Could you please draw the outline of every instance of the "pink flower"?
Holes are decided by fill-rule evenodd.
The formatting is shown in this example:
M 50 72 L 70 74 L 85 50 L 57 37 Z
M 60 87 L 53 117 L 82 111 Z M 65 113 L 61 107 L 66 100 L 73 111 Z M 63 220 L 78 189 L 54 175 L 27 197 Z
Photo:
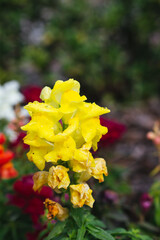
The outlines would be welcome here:
M 153 200 L 151 196 L 147 193 L 143 193 L 140 198 L 140 205 L 142 209 L 144 212 L 148 212 L 150 209 L 152 205 Z
M 29 145 L 28 145 L 24 143 L 23 139 L 26 135 L 26 133 L 21 131 L 18 135 L 16 139 L 17 140 L 15 140 L 10 143 L 10 147 L 13 148 L 17 148 L 15 147 L 20 146 L 23 147 L 21 148 L 25 150 L 29 149 Z
M 117 193 L 111 190 L 105 190 L 104 193 L 104 198 L 107 202 L 115 204 L 118 203 L 119 199 L 119 197 Z

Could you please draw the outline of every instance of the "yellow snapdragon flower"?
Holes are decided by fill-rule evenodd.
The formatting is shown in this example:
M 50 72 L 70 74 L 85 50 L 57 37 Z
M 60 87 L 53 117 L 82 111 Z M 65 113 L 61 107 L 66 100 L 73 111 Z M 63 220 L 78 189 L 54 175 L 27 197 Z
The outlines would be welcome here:
M 108 174 L 107 168 L 106 165 L 106 161 L 102 158 L 95 158 L 94 161 L 95 165 L 94 167 L 90 167 L 85 171 L 80 173 L 80 176 L 78 180 L 79 183 L 88 181 L 91 177 L 95 177 L 94 178 L 99 180 L 100 183 L 104 181 L 104 179 L 103 175 L 107 176 Z
M 76 207 L 82 207 L 84 204 L 90 206 L 92 209 L 94 201 L 94 200 L 91 194 L 92 194 L 92 191 L 86 183 L 83 184 L 71 185 L 70 184 L 71 200 L 72 204 Z
M 80 86 L 79 82 L 78 82 L 73 79 L 68 79 L 70 80 L 66 81 L 65 82 L 60 80 L 56 81 L 55 85 L 54 85 L 53 89 L 51 89 L 48 87 L 43 88 L 41 93 L 40 97 L 44 102 L 49 104 L 55 107 L 55 108 L 59 108 L 61 104 L 61 100 L 63 95 L 69 91 L 73 91 L 79 94 Z
M 33 188 L 35 191 L 40 191 L 43 186 L 44 185 L 48 184 L 51 188 L 55 190 L 60 189 L 62 188 L 67 189 L 70 183 L 70 181 L 68 173 L 69 169 L 63 166 L 59 165 L 55 167 L 54 166 L 50 167 L 49 172 L 47 171 L 40 171 L 34 174 L 33 179 L 34 183 Z
M 88 168 L 96 166 L 95 165 L 94 159 L 91 153 L 87 147 L 86 149 L 86 144 L 85 144 L 79 149 L 75 149 L 73 157 L 70 161 L 70 165 L 72 168 L 74 172 L 82 172 L 87 170 Z
M 43 170 L 45 166 L 45 160 L 44 156 L 48 154 L 48 152 L 50 152 L 52 150 L 53 146 L 49 145 L 48 146 L 42 147 L 38 147 L 30 146 L 30 150 L 27 154 L 28 159 L 34 163 L 37 167 L 38 168 L 41 170 Z
M 71 136 L 69 136 L 66 140 L 59 142 L 55 142 L 53 147 L 51 151 L 47 154 L 44 157 L 47 162 L 51 162 L 56 164 L 58 160 L 66 161 L 70 161 L 68 160 L 72 159 L 74 152 L 76 148 L 76 146 L 75 142 Z
M 38 102 L 36 101 L 25 106 L 31 117 L 31 121 L 21 128 L 28 133 L 24 139 L 24 143 L 30 145 L 30 150 L 27 154 L 29 160 L 34 162 L 34 164 L 41 170 L 33 176 L 34 184 L 34 190 L 36 191 L 41 189 L 43 185 L 49 185 L 55 192 L 62 188 L 67 190 L 70 184 L 71 200 L 72 204 L 76 207 L 81 207 L 85 204 L 91 207 L 93 206 L 94 200 L 92 196 L 92 191 L 85 182 L 91 177 L 98 179 L 100 183 L 104 180 L 103 176 L 108 174 L 105 160 L 101 158 L 94 159 L 90 149 L 97 150 L 97 145 L 102 135 L 107 133 L 108 129 L 100 124 L 100 115 L 108 113 L 111 110 L 101 107 L 94 103 L 86 103 L 87 98 L 80 95 L 80 85 L 77 81 L 70 79 L 67 81 L 58 80 L 52 89 L 48 87 L 43 87 L 40 97 L 43 102 Z M 46 204 L 47 207 L 52 208 L 52 213 L 49 213 L 49 218 L 56 215 L 58 219 L 66 218 L 67 212 L 56 203 L 51 203 L 49 206 L 49 200 Z M 50 162 L 52 165 L 48 171 L 46 168 L 46 162 Z M 71 186 L 69 175 L 72 171 L 73 177 Z M 78 182 L 74 176 L 75 172 L 79 177 Z M 41 171 L 45 168 L 46 171 Z M 62 212 L 62 217 L 60 216 Z
M 59 165 L 55 167 L 53 166 L 49 169 L 48 180 L 48 185 L 53 189 L 60 189 L 62 188 L 67 189 L 68 185 L 69 187 L 70 181 L 67 171 L 68 173 L 69 169 L 63 166 Z

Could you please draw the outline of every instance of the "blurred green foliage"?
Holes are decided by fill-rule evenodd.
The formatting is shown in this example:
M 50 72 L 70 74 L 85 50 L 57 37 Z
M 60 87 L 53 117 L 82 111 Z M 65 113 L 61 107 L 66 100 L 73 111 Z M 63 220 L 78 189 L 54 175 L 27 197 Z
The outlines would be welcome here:
M 60 0 L 56 1 L 46 0 L 39 0 L 38 2 L 34 0 L 0 0 L 0 77 L 1 83 L 15 78 L 22 82 L 39 83 L 43 85 L 47 84 L 52 85 L 58 79 L 63 79 L 74 78 L 81 82 L 83 92 L 87 92 L 89 97 L 99 100 L 107 94 L 111 94 L 116 100 L 127 100 L 140 99 L 148 97 L 158 93 L 160 89 L 159 79 L 160 57 L 160 0 L 85 0 Z
M 160 181 L 156 181 L 158 182 L 155 182 L 152 186 L 150 190 L 150 193 L 153 198 L 154 208 L 154 216 L 156 225 L 160 227 Z

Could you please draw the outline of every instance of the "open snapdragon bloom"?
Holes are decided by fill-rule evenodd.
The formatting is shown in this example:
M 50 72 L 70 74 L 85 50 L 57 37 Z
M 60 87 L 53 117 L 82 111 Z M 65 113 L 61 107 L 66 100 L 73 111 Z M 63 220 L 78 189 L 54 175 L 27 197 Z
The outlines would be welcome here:
M 64 81 L 58 80 L 52 89 L 48 87 L 43 87 L 40 97 L 43 102 L 39 102 L 35 101 L 25 106 L 31 117 L 31 121 L 26 125 L 21 128 L 28 133 L 24 139 L 24 143 L 30 145 L 30 150 L 27 155 L 29 160 L 34 162 L 34 163 L 41 171 L 34 178 L 34 187 L 36 190 L 47 184 L 56 191 L 62 188 L 66 190 L 66 192 L 70 190 L 72 205 L 81 207 L 85 204 L 92 207 L 94 200 L 91 194 L 93 192 L 85 182 L 91 177 L 98 179 L 101 183 L 103 180 L 103 174 L 107 176 L 108 173 L 105 160 L 101 158 L 94 159 L 91 150 L 92 148 L 95 152 L 98 147 L 97 145 L 103 135 L 107 133 L 108 129 L 100 124 L 100 116 L 111 111 L 109 109 L 101 107 L 94 103 L 86 103 L 86 97 L 79 94 L 80 88 L 80 83 L 70 78 L 68 81 Z M 48 172 L 44 170 L 47 161 L 53 165 Z M 70 178 L 71 172 L 76 176 L 72 182 Z

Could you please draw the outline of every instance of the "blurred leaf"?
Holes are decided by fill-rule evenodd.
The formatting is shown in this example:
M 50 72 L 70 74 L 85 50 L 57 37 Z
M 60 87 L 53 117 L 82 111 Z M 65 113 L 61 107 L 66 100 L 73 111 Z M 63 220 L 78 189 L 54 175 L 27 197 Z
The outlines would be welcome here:
M 76 240 L 80 240 L 84 239 L 84 236 L 86 231 L 86 227 L 87 226 L 83 225 L 78 229 L 77 237 Z
M 108 240 L 114 240 L 114 238 L 106 231 L 98 227 L 96 227 L 93 225 L 87 225 L 87 228 L 90 234 L 94 236 L 96 239 L 105 240 L 105 239 Z
M 51 231 L 47 237 L 46 236 L 45 240 L 51 240 L 51 239 L 56 237 L 60 234 L 63 233 L 65 225 L 66 225 L 66 221 L 62 222 L 58 222 L 54 225 L 53 226 L 53 230 L 51 230 Z
M 71 214 L 73 218 L 79 227 L 82 225 L 84 215 L 85 211 L 84 212 L 83 208 L 72 208 L 71 210 Z
M 143 222 L 139 224 L 140 227 L 149 230 L 147 231 L 155 232 L 155 233 L 160 231 L 160 229 L 152 224 L 148 222 Z

